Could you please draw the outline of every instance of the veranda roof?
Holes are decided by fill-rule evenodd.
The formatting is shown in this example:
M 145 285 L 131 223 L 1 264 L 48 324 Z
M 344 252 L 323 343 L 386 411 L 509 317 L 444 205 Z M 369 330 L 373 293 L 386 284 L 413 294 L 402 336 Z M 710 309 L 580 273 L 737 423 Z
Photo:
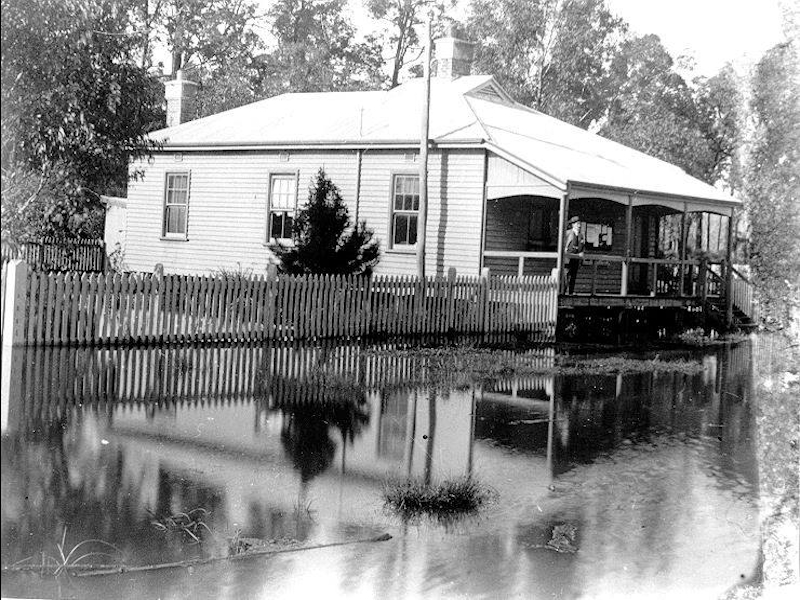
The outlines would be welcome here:
M 450 80 L 434 78 L 431 82 L 430 138 L 436 146 L 485 147 L 560 189 L 566 190 L 568 185 L 702 201 L 721 206 L 735 206 L 741 203 L 729 195 L 687 174 L 678 167 L 515 103 L 490 76 L 468 76 Z M 310 93 L 285 94 L 152 133 L 149 137 L 163 143 L 166 150 L 323 147 L 417 146 L 419 141 L 422 100 L 422 79 L 415 79 L 389 91 Z

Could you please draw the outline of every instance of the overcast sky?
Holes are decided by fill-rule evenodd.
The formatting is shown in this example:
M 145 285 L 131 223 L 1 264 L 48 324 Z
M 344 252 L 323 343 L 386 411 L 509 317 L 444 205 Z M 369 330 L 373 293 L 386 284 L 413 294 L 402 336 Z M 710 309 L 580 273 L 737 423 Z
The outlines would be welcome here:
M 780 12 L 777 0 L 607 0 L 609 7 L 630 24 L 631 28 L 638 34 L 656 33 L 673 56 L 684 54 L 691 56 L 696 60 L 696 74 L 712 75 L 728 61 L 744 64 L 756 62 L 767 49 L 781 41 L 782 37 Z

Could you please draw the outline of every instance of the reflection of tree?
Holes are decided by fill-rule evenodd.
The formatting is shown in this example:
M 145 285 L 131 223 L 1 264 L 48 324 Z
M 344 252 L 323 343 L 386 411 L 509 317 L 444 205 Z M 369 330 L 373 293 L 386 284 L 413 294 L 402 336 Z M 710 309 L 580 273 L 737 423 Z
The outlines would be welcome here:
M 331 426 L 339 431 L 344 444 L 353 442 L 369 419 L 365 387 L 332 376 L 322 374 L 305 380 L 276 378 L 269 383 L 274 406 L 278 407 L 286 417 L 281 436 L 281 440 L 287 453 L 291 456 L 295 469 L 300 472 L 302 481 L 306 483 L 329 467 L 335 453 L 335 442 L 328 436 Z
M 305 483 L 326 470 L 332 461 L 335 451 L 335 445 L 328 435 L 328 425 L 318 407 L 310 406 L 302 406 L 285 411 L 286 420 L 281 435 L 281 440 L 286 451 L 292 459 L 294 467 L 301 474 L 301 480 Z

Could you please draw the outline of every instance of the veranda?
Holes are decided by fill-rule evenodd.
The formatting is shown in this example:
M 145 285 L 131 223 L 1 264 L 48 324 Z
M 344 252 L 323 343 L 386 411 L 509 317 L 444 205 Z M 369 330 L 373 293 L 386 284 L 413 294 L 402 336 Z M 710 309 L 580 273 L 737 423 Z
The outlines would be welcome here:
M 659 196 L 652 193 L 641 196 L 630 190 L 570 185 L 567 192 L 559 198 L 543 189 L 540 196 L 531 194 L 509 195 L 514 186 L 488 187 L 483 257 L 485 266 L 498 274 L 526 276 L 555 272 L 562 279 L 558 301 L 559 310 L 590 309 L 594 307 L 699 309 L 715 318 L 724 327 L 753 325 L 758 317 L 751 284 L 734 266 L 733 207 L 682 197 Z M 568 220 L 577 216 L 586 243 L 583 257 L 564 253 L 564 238 Z M 581 259 L 574 295 L 565 294 L 563 267 L 571 259 Z M 525 185 L 519 185 L 519 191 L 527 191 Z

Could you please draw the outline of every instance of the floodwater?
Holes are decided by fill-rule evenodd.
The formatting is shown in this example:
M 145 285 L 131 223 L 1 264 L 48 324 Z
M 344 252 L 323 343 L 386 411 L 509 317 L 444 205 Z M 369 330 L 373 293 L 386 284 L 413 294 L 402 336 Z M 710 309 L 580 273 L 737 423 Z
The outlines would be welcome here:
M 2 596 L 64 598 L 688 598 L 714 598 L 753 575 L 759 554 L 758 492 L 750 343 L 684 355 L 703 364 L 704 372 L 536 376 L 487 381 L 462 369 L 442 376 L 433 368 L 444 363 L 437 353 L 385 345 L 183 347 L 116 349 L 4 349 L 2 425 L 2 565 L 41 563 L 148 565 L 227 555 L 230 539 L 259 538 L 291 552 L 173 568 L 90 577 L 5 572 L 2 578 Z M 385 509 L 381 494 L 384 481 L 410 477 L 433 481 L 468 474 L 496 492 L 493 502 L 473 516 L 459 520 L 403 520 Z M 553 348 L 499 352 L 506 359 L 546 366 L 556 360 Z M 559 532 L 568 532 L 567 545 L 552 545 Z

